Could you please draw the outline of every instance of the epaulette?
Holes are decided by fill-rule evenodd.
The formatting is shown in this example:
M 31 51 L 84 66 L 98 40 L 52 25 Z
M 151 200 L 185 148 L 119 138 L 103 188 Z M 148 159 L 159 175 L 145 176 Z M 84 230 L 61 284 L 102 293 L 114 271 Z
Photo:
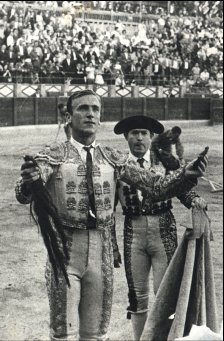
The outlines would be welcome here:
M 152 167 L 155 172 L 156 173 L 164 176 L 166 172 L 166 171 L 164 167 L 160 162 L 158 165 L 155 165 Z
M 47 146 L 46 146 L 36 155 L 35 159 L 38 161 L 45 161 L 52 165 L 59 165 L 63 163 L 65 161 L 67 153 L 68 147 L 67 149 L 67 144 L 66 142 L 64 143 L 55 143 L 51 145 Z
M 100 147 L 103 154 L 108 161 L 110 163 L 114 166 L 120 166 L 124 165 L 127 161 L 128 159 L 129 153 L 125 152 L 122 152 L 113 148 L 109 147 L 105 146 L 107 147 Z

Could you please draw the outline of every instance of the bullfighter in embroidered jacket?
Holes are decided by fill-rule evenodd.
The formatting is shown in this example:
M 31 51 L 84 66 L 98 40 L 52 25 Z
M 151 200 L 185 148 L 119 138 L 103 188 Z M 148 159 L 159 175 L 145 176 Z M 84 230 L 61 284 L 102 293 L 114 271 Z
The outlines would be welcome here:
M 32 161 L 26 161 L 22 166 L 21 178 L 16 187 L 16 196 L 21 203 L 26 204 L 32 202 L 31 185 L 42 179 L 57 209 L 58 215 L 67 238 L 67 244 L 70 258 L 66 265 L 70 288 L 67 287 L 64 275 L 59 273 L 58 283 L 56 282 L 51 263 L 47 261 L 46 276 L 50 307 L 50 334 L 51 340 L 76 340 L 76 336 L 80 340 L 105 340 L 110 319 L 112 304 L 113 282 L 113 250 L 117 251 L 115 235 L 113 231 L 114 222 L 113 209 L 117 176 L 130 182 L 130 171 L 136 172 L 135 166 L 127 163 L 127 156 L 110 148 L 104 148 L 97 144 L 95 140 L 100 121 L 101 102 L 99 96 L 90 90 L 75 92 L 67 101 L 67 110 L 70 115 L 69 119 L 72 127 L 72 137 L 70 141 L 47 148 L 36 156 L 37 168 Z M 151 174 L 142 174 L 142 180 L 137 179 L 136 185 L 141 187 L 147 185 L 146 190 L 150 187 L 149 194 L 153 192 L 151 187 L 156 188 L 157 193 L 163 195 L 174 196 L 174 193 L 183 191 L 186 185 L 191 187 L 194 183 L 191 178 L 201 176 L 205 170 L 207 160 L 203 160 L 196 171 L 192 171 L 192 165 L 186 167 L 167 177 L 155 177 Z
M 172 200 L 161 196 L 152 200 L 134 187 L 122 181 L 118 181 L 115 206 L 120 201 L 125 218 L 124 229 L 124 258 L 127 282 L 129 289 L 129 299 L 130 305 L 128 309 L 128 318 L 131 318 L 133 326 L 135 340 L 139 340 L 142 333 L 147 316 L 149 295 L 149 275 L 151 267 L 153 271 L 153 281 L 155 295 L 157 291 L 166 269 L 177 247 L 177 239 L 176 222 L 171 210 L 172 208 Z M 150 148 L 151 136 L 155 133 L 158 122 L 148 117 L 140 116 L 125 118 L 115 126 L 115 133 L 124 133 L 126 139 L 129 145 L 130 151 L 128 159 L 135 161 L 139 164 L 139 170 L 144 168 L 156 174 L 161 174 L 165 175 L 166 171 L 160 163 L 154 161 L 157 157 Z M 186 191 L 177 197 L 189 209 L 193 204 L 205 208 L 206 202 L 193 191 Z

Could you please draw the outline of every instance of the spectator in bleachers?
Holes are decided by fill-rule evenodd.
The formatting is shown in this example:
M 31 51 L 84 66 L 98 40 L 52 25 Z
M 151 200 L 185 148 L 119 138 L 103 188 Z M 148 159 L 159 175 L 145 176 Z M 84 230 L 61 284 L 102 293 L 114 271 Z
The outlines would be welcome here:
M 15 66 L 15 83 L 22 83 L 23 81 L 23 65 L 22 61 L 18 61 Z
M 133 7 L 131 3 L 130 2 L 126 2 L 123 7 L 124 14 L 125 13 L 133 13 Z
M 94 84 L 95 82 L 96 73 L 96 69 L 92 62 L 90 62 L 87 66 L 85 72 L 86 70 L 86 83 L 89 84 Z
M 32 72 L 32 76 L 31 80 L 32 84 L 40 84 L 39 73 L 37 72 L 33 73 Z
M 209 81 L 208 79 L 208 84 L 207 84 L 210 91 L 217 88 L 217 80 L 212 76 L 211 75 Z
M 60 83 L 58 84 L 64 83 L 65 73 L 64 73 L 62 65 L 58 62 L 60 61 L 55 61 L 55 62 L 52 68 L 51 73 L 51 79 L 52 83 Z
M 65 53 L 66 56 L 62 63 L 63 71 L 65 73 L 65 77 L 73 78 L 74 76 L 75 69 L 75 65 L 74 61 L 71 56 L 71 51 L 68 49 Z
M 182 65 L 182 61 L 180 55 L 179 56 L 178 52 L 174 52 L 176 53 L 173 53 L 173 55 L 171 59 L 172 60 L 171 69 L 172 77 L 177 78 L 180 73 L 181 65 Z
M 8 60 L 8 55 L 6 49 L 6 45 L 2 45 L 0 51 L 0 63 L 3 67 L 4 65 Z
M 115 69 L 115 65 L 114 61 L 109 62 L 105 63 L 103 67 L 104 69 L 104 78 L 108 86 L 109 85 L 115 85 L 115 83 L 118 73 L 117 75 L 117 70 L 118 72 L 120 71 Z
M 4 80 L 3 81 L 4 68 L 1 63 L 0 65 L 0 82 L 1 84 Z
M 125 86 L 125 81 L 123 73 L 121 69 L 119 71 L 117 68 L 115 75 L 115 86 L 120 87 L 122 90 Z
M 5 26 L 3 20 L 0 19 L 0 44 L 1 46 L 4 42 L 5 38 Z
M 101 63 L 96 67 L 95 78 L 95 84 L 98 86 L 103 86 L 105 84 L 103 76 L 103 66 Z
M 190 75 L 188 79 L 187 80 L 187 89 L 190 91 L 195 84 L 196 80 L 195 81 L 193 75 Z
M 220 69 L 217 74 L 216 76 L 217 80 L 217 87 L 219 88 L 223 88 L 223 69 Z
M 187 88 L 188 87 L 187 78 L 185 77 L 180 77 L 180 80 L 179 84 L 182 88 L 183 87 Z
M 13 48 L 14 44 L 13 30 L 10 30 L 8 35 L 6 39 L 6 46 L 8 47 L 12 46 Z
M 16 63 L 17 61 L 17 56 L 15 52 L 14 53 L 14 48 L 13 46 L 9 46 L 9 48 L 8 48 L 6 53 L 7 59 L 8 62 L 12 63 Z
M 181 66 L 181 74 L 185 76 L 186 77 L 190 74 L 191 66 L 191 61 L 190 59 L 186 57 L 182 62 L 181 60 L 182 65 Z
M 202 71 L 200 75 L 200 79 L 201 79 L 203 85 L 205 86 L 207 84 L 210 77 L 210 75 L 207 69 L 206 69 Z
M 162 14 L 158 20 L 158 27 L 159 31 L 163 31 L 164 28 L 166 23 L 165 16 L 163 15 Z
M 201 70 L 198 63 L 197 62 L 193 68 L 192 67 L 192 72 L 194 80 L 196 81 L 200 75 L 201 71 Z
M 213 66 L 212 64 L 210 69 L 211 75 L 211 76 L 216 77 L 217 74 L 219 70 L 219 66 L 218 62 L 214 62 Z
M 71 84 L 85 84 L 86 82 L 86 75 L 85 68 L 84 64 L 80 63 L 78 63 L 76 67 L 74 77 L 71 81 Z
M 146 35 L 147 31 L 146 24 L 144 20 L 142 20 L 142 21 L 138 26 L 138 37 L 140 42 L 145 42 L 146 38 L 147 39 Z
M 3 72 L 2 77 L 3 82 L 10 83 L 13 81 L 11 71 L 10 73 L 9 67 L 9 63 L 6 63 L 3 68 Z
M 113 46 L 109 45 L 108 45 L 105 56 L 105 59 L 117 60 L 117 52 Z

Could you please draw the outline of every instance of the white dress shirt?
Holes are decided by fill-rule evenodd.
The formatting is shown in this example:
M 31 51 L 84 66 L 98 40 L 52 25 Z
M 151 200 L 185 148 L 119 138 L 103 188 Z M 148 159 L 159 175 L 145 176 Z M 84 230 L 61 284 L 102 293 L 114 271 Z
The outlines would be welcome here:
M 130 151 L 129 155 L 129 159 L 132 160 L 136 161 L 136 163 L 138 159 L 144 159 L 144 162 L 143 167 L 146 169 L 150 169 L 151 167 L 150 150 L 148 150 L 142 158 L 135 157 Z M 142 193 L 140 190 L 137 190 L 137 193 L 139 201 L 142 202 L 143 198 Z
M 144 164 L 144 168 L 147 169 L 151 168 L 150 150 L 148 150 L 142 158 L 145 160 Z M 129 155 L 128 159 L 130 159 L 136 161 L 140 158 L 136 157 L 130 152 Z
M 89 147 L 91 146 L 86 146 L 82 144 L 77 141 L 76 141 L 72 136 L 70 141 L 73 146 L 77 149 L 80 156 L 84 164 L 86 164 L 86 159 L 87 151 L 83 148 L 85 147 Z M 92 156 L 92 160 L 94 157 L 94 149 L 95 149 L 97 145 L 96 146 L 96 141 L 94 141 L 91 145 L 93 148 L 90 149 L 90 152 Z

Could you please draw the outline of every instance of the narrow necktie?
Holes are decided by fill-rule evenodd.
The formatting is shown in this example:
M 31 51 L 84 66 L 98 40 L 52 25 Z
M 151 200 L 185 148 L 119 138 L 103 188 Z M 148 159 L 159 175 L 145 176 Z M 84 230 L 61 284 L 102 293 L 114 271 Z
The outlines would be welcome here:
M 142 169 L 143 167 L 144 169 L 144 160 L 145 162 L 144 158 L 140 158 L 138 159 L 137 160 L 137 161 Z
M 89 200 L 89 207 L 88 218 L 87 227 L 90 228 L 96 228 L 96 215 L 95 202 L 94 191 L 93 180 L 92 176 L 93 168 L 92 156 L 90 150 L 93 147 L 91 146 L 89 147 L 84 147 L 84 149 L 87 153 L 86 157 L 87 177 L 87 185 Z
M 144 158 L 140 158 L 138 159 L 137 160 L 137 161 L 142 169 L 143 167 L 144 169 L 144 160 L 145 162 Z M 142 201 L 143 203 L 143 196 L 141 191 L 139 190 L 136 192 L 138 193 L 138 197 L 141 203 Z

